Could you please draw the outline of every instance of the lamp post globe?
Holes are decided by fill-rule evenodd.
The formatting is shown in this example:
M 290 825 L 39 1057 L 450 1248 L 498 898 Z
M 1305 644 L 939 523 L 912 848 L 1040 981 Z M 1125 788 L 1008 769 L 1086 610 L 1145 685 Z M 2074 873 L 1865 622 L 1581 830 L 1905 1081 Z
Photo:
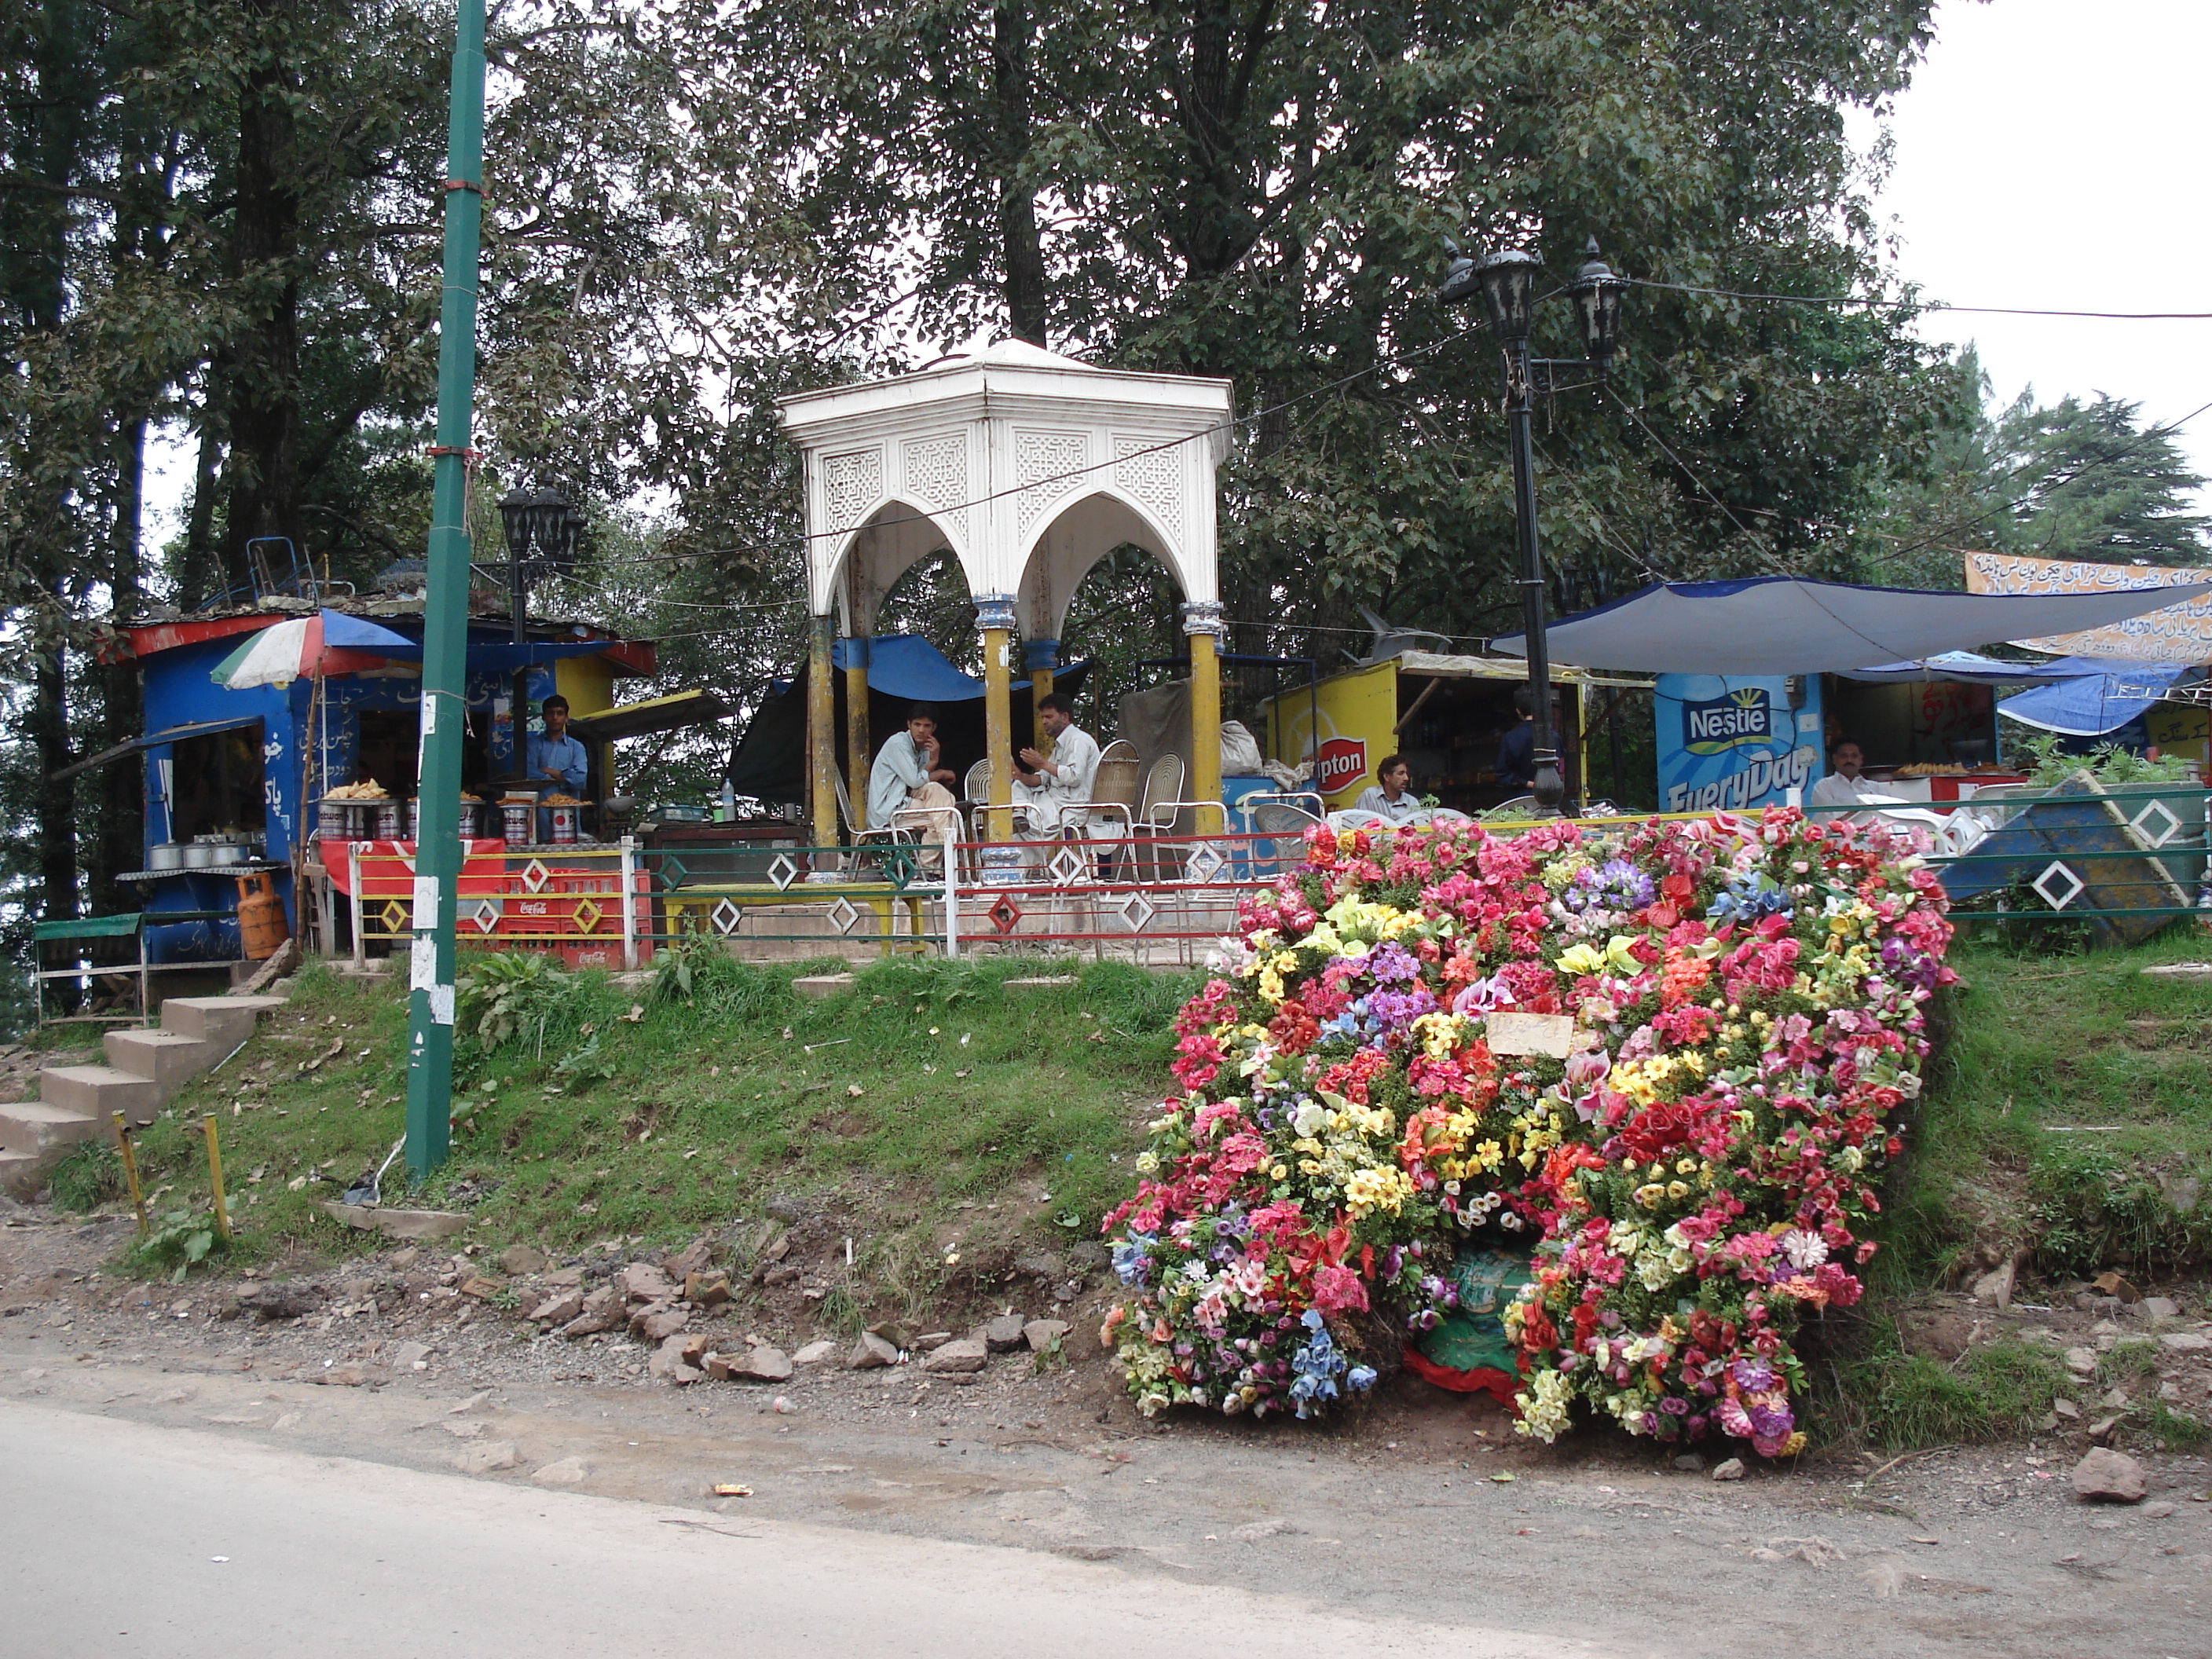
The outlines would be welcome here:
M 1587 356 L 1602 376 L 1609 368 L 1617 346 L 1621 301 L 1629 282 L 1613 272 L 1600 257 L 1598 240 L 1593 235 L 1585 246 L 1585 260 L 1569 288 Z
M 1509 248 L 1492 251 L 1477 263 L 1474 274 L 1481 293 L 1490 323 L 1501 344 L 1509 349 L 1527 339 L 1532 329 L 1535 282 L 1542 266 L 1538 256 L 1526 250 Z
M 573 569 L 575 552 L 586 520 L 586 515 L 581 507 L 572 502 L 568 505 L 562 518 L 556 544 L 549 556 L 559 573 L 565 575 Z
M 557 559 L 566 527 L 570 505 L 566 496 L 557 490 L 544 488 L 530 497 L 527 510 L 531 523 L 531 544 L 539 562 Z
M 518 485 L 508 491 L 498 503 L 504 538 L 510 561 L 520 561 L 526 556 L 530 545 L 532 530 L 531 507 L 534 498 Z

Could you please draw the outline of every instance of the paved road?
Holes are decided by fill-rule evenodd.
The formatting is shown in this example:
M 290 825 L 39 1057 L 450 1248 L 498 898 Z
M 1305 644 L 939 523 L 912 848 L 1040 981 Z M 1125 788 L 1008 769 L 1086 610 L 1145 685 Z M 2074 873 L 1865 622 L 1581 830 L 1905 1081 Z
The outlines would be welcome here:
M 540 1490 L 262 1446 L 215 1434 L 0 1402 L 0 1652 L 13 1659 L 441 1659 L 445 1656 L 612 1659 L 723 1652 L 899 1652 L 924 1659 L 1231 1651 L 1249 1644 L 1310 1656 L 1387 1654 L 1471 1659 L 1630 1659 L 1643 1648 L 1599 1647 L 1470 1622 L 1455 1627 L 1347 1616 L 1303 1597 L 1175 1582 L 1024 1550 L 937 1542 Z

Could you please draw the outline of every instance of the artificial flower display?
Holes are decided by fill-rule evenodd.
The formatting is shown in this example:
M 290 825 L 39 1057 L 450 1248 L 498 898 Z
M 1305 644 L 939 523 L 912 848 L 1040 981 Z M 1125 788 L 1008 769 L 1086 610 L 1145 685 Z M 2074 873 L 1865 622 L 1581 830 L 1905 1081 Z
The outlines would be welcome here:
M 1802 1376 L 1792 1339 L 1808 1314 L 1859 1298 L 1880 1172 L 1900 1148 L 1893 1118 L 1918 1092 L 1928 999 L 1949 978 L 1941 889 L 1903 840 L 1783 811 L 1604 826 L 1564 821 L 1503 839 L 1470 824 L 1378 833 L 1315 830 L 1304 867 L 1244 903 L 1233 957 L 1177 1018 L 1176 1095 L 1152 1126 L 1136 1193 L 1107 1218 L 1115 1269 L 1128 1292 L 1101 1330 L 1139 1405 L 1314 1415 L 1373 1385 L 1376 1332 L 1395 1327 L 1411 1341 L 1455 1312 L 1460 1254 L 1515 1244 L 1534 1257 L 1528 1280 L 1503 1312 L 1522 1431 L 1550 1441 L 1581 1407 L 1662 1441 L 1733 1436 L 1769 1457 L 1796 1449 Z

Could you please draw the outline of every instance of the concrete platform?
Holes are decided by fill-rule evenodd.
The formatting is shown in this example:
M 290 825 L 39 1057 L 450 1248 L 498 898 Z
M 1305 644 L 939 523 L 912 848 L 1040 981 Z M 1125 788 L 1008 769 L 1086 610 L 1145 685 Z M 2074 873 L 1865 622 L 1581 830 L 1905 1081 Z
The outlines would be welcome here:
M 99 1132 L 100 1121 L 89 1113 L 70 1109 L 41 1100 L 0 1106 L 0 1149 L 38 1159 L 94 1136 Z

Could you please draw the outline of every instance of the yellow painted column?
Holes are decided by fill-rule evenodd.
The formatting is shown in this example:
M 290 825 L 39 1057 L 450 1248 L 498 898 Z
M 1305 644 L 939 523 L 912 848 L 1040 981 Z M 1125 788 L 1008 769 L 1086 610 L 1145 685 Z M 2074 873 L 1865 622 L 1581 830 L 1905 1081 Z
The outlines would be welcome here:
M 815 845 L 826 848 L 838 845 L 838 815 L 831 773 L 836 763 L 834 740 L 835 708 L 832 657 L 833 617 L 824 615 L 810 617 L 807 711 L 807 750 L 811 812 Z
M 987 747 L 990 779 L 987 838 L 999 842 L 1011 839 L 1013 749 L 1011 717 L 1012 646 L 1015 604 L 1011 595 L 981 595 L 976 599 L 986 687 Z
M 1058 639 L 1025 638 L 1023 643 L 1024 661 L 1030 683 L 1034 734 L 1031 744 L 1042 752 L 1049 754 L 1050 744 L 1037 705 L 1054 690 L 1054 672 L 1060 648 Z
M 846 779 L 855 829 L 867 829 L 867 779 L 872 763 L 868 672 L 869 641 L 866 637 L 848 640 L 848 654 L 846 668 L 846 709 L 848 731 Z
M 1183 605 L 1184 623 L 1190 653 L 1190 704 L 1193 739 L 1185 793 L 1193 801 L 1218 803 L 1221 799 L 1220 743 L 1221 705 L 1218 639 L 1221 625 L 1219 604 L 1200 602 Z M 1226 825 L 1225 810 L 1201 816 L 1194 827 L 1199 832 L 1218 831 Z

